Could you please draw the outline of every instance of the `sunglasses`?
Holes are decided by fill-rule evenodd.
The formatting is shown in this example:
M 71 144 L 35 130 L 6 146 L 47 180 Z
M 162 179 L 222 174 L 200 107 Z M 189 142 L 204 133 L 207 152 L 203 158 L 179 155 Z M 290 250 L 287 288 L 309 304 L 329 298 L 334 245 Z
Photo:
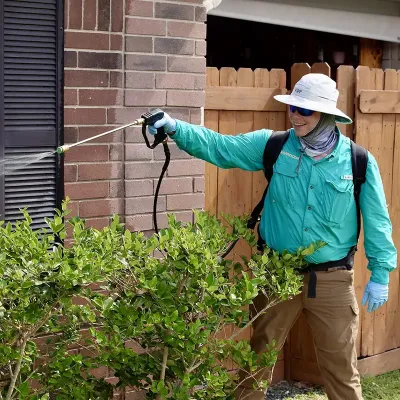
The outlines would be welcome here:
M 311 116 L 314 112 L 315 111 L 311 110 L 295 106 L 291 105 L 290 106 L 290 112 L 294 113 L 297 111 L 302 116 L 307 117 Z

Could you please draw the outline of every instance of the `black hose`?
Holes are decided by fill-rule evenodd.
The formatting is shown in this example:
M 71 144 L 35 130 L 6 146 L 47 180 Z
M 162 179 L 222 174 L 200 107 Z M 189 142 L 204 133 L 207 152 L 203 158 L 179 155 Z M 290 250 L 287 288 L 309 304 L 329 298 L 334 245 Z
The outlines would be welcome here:
M 170 162 L 170 151 L 168 145 L 169 144 L 165 141 L 164 140 L 163 145 L 165 157 L 165 161 L 158 181 L 155 193 L 153 207 L 153 220 L 155 231 L 157 234 L 159 233 L 157 221 L 157 206 L 158 196 L 162 181 Z

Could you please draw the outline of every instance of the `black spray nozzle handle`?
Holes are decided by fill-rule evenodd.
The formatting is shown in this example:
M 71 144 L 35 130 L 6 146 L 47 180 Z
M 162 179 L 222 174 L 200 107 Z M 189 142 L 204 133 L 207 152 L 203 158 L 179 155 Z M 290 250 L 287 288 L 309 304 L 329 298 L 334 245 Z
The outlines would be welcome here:
M 153 125 L 164 117 L 164 112 L 158 108 L 145 113 L 141 116 L 145 121 L 142 127 L 142 132 L 146 142 L 147 147 L 151 148 L 155 148 L 159 144 L 163 142 L 167 138 L 167 134 L 165 132 L 164 127 L 157 128 L 157 133 L 155 136 L 155 140 L 153 144 L 154 145 L 150 145 L 146 135 L 146 129 L 148 125 Z

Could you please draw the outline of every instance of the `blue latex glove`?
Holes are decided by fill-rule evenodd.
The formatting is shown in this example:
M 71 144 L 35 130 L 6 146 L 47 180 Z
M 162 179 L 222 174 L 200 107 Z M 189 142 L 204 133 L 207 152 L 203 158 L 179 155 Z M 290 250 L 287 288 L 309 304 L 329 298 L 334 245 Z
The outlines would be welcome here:
M 383 305 L 388 299 L 388 285 L 384 285 L 370 281 L 366 286 L 362 300 L 363 307 L 368 301 L 368 312 L 374 311 Z
M 157 128 L 164 127 L 165 133 L 169 134 L 175 131 L 176 129 L 176 121 L 170 117 L 167 113 L 164 113 L 164 117 L 160 120 L 156 121 L 154 125 L 150 125 L 148 126 L 148 130 L 150 134 L 155 135 L 157 132 Z

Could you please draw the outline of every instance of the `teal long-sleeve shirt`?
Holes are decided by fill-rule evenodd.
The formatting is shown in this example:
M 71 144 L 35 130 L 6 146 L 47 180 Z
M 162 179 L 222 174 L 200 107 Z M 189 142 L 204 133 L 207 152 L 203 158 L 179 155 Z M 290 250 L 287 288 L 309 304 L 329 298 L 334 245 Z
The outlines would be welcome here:
M 338 131 L 339 139 L 333 151 L 326 157 L 317 161 L 302 152 L 301 143 L 292 130 L 275 165 L 260 224 L 260 234 L 270 248 L 280 252 L 286 249 L 290 252 L 294 252 L 301 246 L 307 247 L 311 243 L 319 240 L 326 241 L 326 245 L 307 258 L 308 262 L 319 263 L 343 259 L 357 240 L 357 218 L 353 190 L 350 140 Z M 172 137 L 179 148 L 195 157 L 205 160 L 223 169 L 236 168 L 251 171 L 263 170 L 263 151 L 272 131 L 265 129 L 235 136 L 223 135 L 203 127 L 190 124 L 177 120 L 176 132 Z M 361 189 L 360 204 L 363 220 L 365 250 L 372 281 L 382 284 L 389 284 L 389 272 L 396 267 L 397 253 L 392 240 L 392 227 L 388 212 L 383 186 L 377 163 L 373 155 L 369 152 L 366 180 Z

